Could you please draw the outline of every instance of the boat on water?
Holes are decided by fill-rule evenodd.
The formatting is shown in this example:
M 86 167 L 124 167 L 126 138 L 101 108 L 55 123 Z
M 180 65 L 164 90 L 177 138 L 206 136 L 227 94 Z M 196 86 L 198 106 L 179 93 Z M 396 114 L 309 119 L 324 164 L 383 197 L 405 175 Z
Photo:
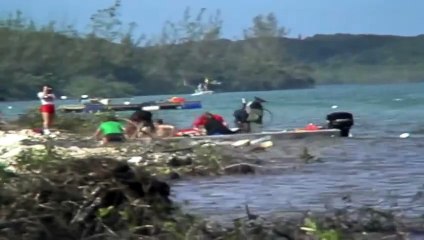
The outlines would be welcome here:
M 208 78 L 205 78 L 203 83 L 199 83 L 197 87 L 194 92 L 194 93 L 191 94 L 191 96 L 195 96 L 206 95 L 213 94 L 214 92 L 214 91 L 209 89 L 209 85 L 221 85 L 222 83 L 218 81 L 214 80 L 210 81 L 209 80 Z
M 353 114 L 346 112 L 334 112 L 326 115 L 327 125 L 326 127 L 320 126 L 310 123 L 306 126 L 302 128 L 267 131 L 248 133 L 240 133 L 216 135 L 197 135 L 196 132 L 188 129 L 179 132 L 178 136 L 167 138 L 170 140 L 176 140 L 188 138 L 195 140 L 217 140 L 221 141 L 254 140 L 260 139 L 270 141 L 275 141 L 289 139 L 299 139 L 312 136 L 317 137 L 349 137 L 351 128 L 354 124 Z M 237 127 L 230 130 L 236 131 Z
M 67 113 L 92 113 L 114 111 L 132 111 L 143 110 L 147 111 L 166 110 L 178 110 L 197 109 L 202 108 L 201 101 L 187 101 L 183 98 L 178 97 L 174 97 L 168 100 L 156 101 L 151 101 L 139 103 L 134 103 L 126 102 L 118 104 L 111 103 L 110 99 L 103 99 L 99 100 L 95 99 L 90 99 L 83 101 L 78 104 L 63 105 L 58 107 L 59 111 Z
M 183 139 L 204 140 L 230 141 L 247 140 L 253 140 L 258 139 L 274 141 L 289 139 L 299 139 L 312 136 L 319 137 L 339 137 L 341 130 L 333 128 L 335 129 L 304 130 L 302 129 L 284 130 L 264 131 L 256 133 L 242 133 L 222 135 L 213 135 L 191 136 L 184 136 L 172 137 L 166 139 L 168 140 L 179 140 Z
M 215 92 L 211 90 L 198 90 L 197 88 L 193 94 L 191 94 L 191 96 L 195 96 L 206 95 L 212 94 Z

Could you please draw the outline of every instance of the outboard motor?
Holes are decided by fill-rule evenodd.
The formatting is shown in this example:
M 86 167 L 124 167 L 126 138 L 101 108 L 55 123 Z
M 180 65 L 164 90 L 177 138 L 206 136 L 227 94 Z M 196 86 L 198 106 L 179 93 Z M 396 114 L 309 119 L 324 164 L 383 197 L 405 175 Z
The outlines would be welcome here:
M 347 137 L 349 136 L 350 128 L 354 125 L 354 121 L 353 116 L 351 113 L 347 112 L 335 112 L 327 115 L 328 128 L 331 128 L 340 129 L 340 136 L 343 137 Z

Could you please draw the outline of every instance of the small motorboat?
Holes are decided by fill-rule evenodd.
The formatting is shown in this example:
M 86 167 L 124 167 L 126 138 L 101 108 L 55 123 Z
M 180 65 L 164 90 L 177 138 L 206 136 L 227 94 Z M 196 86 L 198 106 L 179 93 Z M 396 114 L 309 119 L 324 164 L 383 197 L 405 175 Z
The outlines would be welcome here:
M 305 127 L 300 128 L 258 132 L 248 133 L 240 133 L 217 135 L 202 135 L 198 130 L 192 129 L 184 129 L 177 132 L 177 136 L 169 138 L 171 140 L 176 139 L 174 140 L 187 138 L 199 140 L 218 140 L 222 141 L 227 140 L 233 141 L 254 139 L 261 138 L 269 138 L 269 140 L 273 140 L 296 139 L 314 136 L 319 136 L 334 137 L 338 136 L 343 137 L 348 137 L 350 134 L 350 129 L 354 124 L 353 114 L 346 112 L 334 112 L 326 116 L 327 126 L 318 126 L 312 123 L 307 124 Z M 237 127 L 230 130 L 236 131 Z
M 207 91 L 200 90 L 200 91 L 196 89 L 194 93 L 190 95 L 192 96 L 196 96 L 205 95 L 212 94 L 215 92 L 211 90 L 205 90 Z
M 302 138 L 314 136 L 318 136 L 333 137 L 340 136 L 340 129 L 333 129 L 306 130 L 302 129 L 284 130 L 264 131 L 256 133 L 241 133 L 221 135 L 197 135 L 191 136 L 187 134 L 186 136 L 179 136 L 168 138 L 166 139 L 171 140 L 177 140 L 187 138 L 195 140 L 208 140 L 229 141 L 233 141 L 249 139 L 249 140 L 261 138 L 269 138 L 269 140 L 299 139 Z
M 193 94 L 190 95 L 192 96 L 196 96 L 212 94 L 215 92 L 207 87 L 210 85 L 214 85 L 217 83 L 222 84 L 219 82 L 215 81 L 210 82 L 208 78 L 205 78 L 204 82 L 203 83 L 199 83 Z M 213 82 L 213 84 L 211 83 Z

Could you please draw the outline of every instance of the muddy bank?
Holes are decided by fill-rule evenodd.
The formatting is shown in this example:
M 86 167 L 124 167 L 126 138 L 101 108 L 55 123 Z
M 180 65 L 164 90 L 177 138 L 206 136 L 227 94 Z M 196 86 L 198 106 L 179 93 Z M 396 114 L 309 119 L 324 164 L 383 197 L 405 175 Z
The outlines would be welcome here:
M 3 210 L 0 215 L 0 238 L 9 239 L 161 239 L 332 239 L 401 239 L 412 234 L 419 234 L 423 227 L 418 221 L 408 222 L 390 213 L 367 208 L 357 211 L 341 210 L 324 214 L 301 213 L 284 215 L 272 218 L 264 218 L 245 205 L 243 217 L 236 219 L 230 224 L 210 220 L 191 214 L 183 213 L 178 206 L 169 198 L 173 187 L 152 176 L 144 167 L 131 165 L 121 161 L 103 157 L 74 158 L 68 159 L 52 154 L 40 164 L 39 159 L 33 155 L 27 162 L 19 162 L 20 173 L 1 174 L 0 201 Z

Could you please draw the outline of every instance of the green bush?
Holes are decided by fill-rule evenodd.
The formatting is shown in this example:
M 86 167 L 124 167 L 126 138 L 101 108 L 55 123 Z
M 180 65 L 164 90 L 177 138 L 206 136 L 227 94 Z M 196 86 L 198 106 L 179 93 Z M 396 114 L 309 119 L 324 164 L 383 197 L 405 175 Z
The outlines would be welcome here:
M 64 113 L 58 112 L 55 117 L 53 124 L 53 129 L 57 129 L 57 130 L 75 133 L 92 133 L 98 126 L 102 121 L 106 120 L 107 117 L 115 114 L 113 112 L 92 114 L 78 113 Z M 25 128 L 42 128 L 42 119 L 40 114 L 37 109 L 32 109 L 27 112 L 19 116 L 19 118 L 12 123 L 20 127 Z

